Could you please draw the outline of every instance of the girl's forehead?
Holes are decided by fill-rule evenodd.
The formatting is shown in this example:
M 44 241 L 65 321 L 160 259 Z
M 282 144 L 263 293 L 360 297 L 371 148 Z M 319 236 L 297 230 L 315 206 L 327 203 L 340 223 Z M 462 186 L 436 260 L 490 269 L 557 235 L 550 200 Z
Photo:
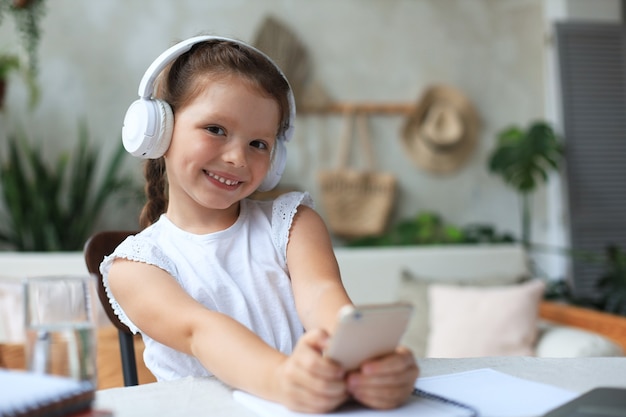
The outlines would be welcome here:
M 195 79 L 188 87 L 183 95 L 182 100 L 179 101 L 180 107 L 184 107 L 190 104 L 209 89 L 216 84 L 222 84 L 243 85 L 249 88 L 251 92 L 267 98 L 272 98 L 271 94 L 267 92 L 257 83 L 253 80 L 242 75 L 238 74 L 216 72 L 214 73 L 208 73 L 195 77 Z
M 205 75 L 207 76 L 199 77 L 194 84 L 190 88 L 184 101 L 183 107 L 190 104 L 206 94 L 207 92 L 216 88 L 224 93 L 228 93 L 231 87 L 234 95 L 236 91 L 240 91 L 240 87 L 243 87 L 250 93 L 266 99 L 274 99 L 274 97 L 266 91 L 256 82 L 246 77 L 238 75 L 218 74 L 219 75 L 209 74 Z
M 203 90 L 211 86 L 211 84 L 218 83 L 225 84 L 242 85 L 248 87 L 253 92 L 263 96 L 271 96 L 268 92 L 263 89 L 259 83 L 252 79 L 241 74 L 216 72 L 217 73 L 208 73 L 201 76 L 197 77 L 194 89 L 197 90 L 197 95 Z

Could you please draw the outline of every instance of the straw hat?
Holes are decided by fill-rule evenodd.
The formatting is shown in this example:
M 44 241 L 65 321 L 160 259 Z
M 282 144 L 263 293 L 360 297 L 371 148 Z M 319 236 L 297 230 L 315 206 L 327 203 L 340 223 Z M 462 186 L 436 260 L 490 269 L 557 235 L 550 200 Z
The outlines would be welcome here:
M 410 156 L 417 165 L 429 171 L 440 174 L 450 173 L 458 169 L 469 157 L 475 148 L 477 143 L 480 124 L 478 115 L 473 105 L 460 91 L 448 86 L 437 85 L 429 88 L 422 95 L 413 113 L 409 116 L 403 129 L 403 141 Z

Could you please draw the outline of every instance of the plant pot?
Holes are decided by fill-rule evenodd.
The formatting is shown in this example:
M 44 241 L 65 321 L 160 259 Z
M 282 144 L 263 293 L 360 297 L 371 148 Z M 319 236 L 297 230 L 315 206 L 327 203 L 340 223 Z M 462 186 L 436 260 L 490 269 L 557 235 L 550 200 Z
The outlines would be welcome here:
M 13 2 L 13 6 L 18 9 L 25 8 L 29 7 L 32 2 L 32 0 L 14 0 Z

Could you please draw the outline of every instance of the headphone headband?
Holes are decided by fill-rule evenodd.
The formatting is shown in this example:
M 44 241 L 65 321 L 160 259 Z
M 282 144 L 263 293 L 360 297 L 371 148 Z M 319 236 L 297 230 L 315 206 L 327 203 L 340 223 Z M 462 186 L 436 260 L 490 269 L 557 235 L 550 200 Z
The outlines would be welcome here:
M 230 39 L 212 36 L 197 36 L 182 41 L 174 45 L 160 54 L 152 63 L 145 72 L 139 84 L 138 93 L 139 97 L 148 99 L 152 96 L 156 79 L 169 63 L 173 61 L 180 56 L 191 49 L 195 44 L 209 40 L 222 40 L 233 41 Z
M 191 49 L 195 44 L 211 40 L 225 41 L 235 43 L 243 47 L 254 51 L 272 63 L 287 83 L 289 87 L 288 95 L 289 115 L 288 125 L 283 135 L 278 138 L 289 142 L 293 135 L 296 112 L 295 101 L 291 87 L 288 80 L 282 71 L 278 66 L 267 54 L 252 46 L 235 39 L 217 36 L 204 35 L 189 38 L 178 43 L 167 49 L 156 58 L 148 68 L 141 79 L 138 90 L 139 97 L 143 99 L 150 99 L 153 94 L 156 79 L 168 64 Z

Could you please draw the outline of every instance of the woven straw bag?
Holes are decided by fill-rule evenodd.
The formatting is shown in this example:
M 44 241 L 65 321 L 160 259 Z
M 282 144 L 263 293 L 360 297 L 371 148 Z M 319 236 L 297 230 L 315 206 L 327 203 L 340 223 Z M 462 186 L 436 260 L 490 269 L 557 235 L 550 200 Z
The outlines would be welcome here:
M 369 136 L 366 116 L 349 113 L 346 117 L 345 125 L 341 139 L 337 167 L 331 170 L 323 170 L 318 173 L 318 180 L 320 188 L 322 205 L 325 211 L 329 228 L 335 235 L 349 239 L 380 235 L 385 231 L 389 217 L 395 203 L 396 189 L 396 179 L 391 173 L 375 172 L 374 156 Z M 348 168 L 348 162 L 352 139 L 352 126 L 356 118 L 360 147 L 365 156 L 367 163 L 366 169 Z

